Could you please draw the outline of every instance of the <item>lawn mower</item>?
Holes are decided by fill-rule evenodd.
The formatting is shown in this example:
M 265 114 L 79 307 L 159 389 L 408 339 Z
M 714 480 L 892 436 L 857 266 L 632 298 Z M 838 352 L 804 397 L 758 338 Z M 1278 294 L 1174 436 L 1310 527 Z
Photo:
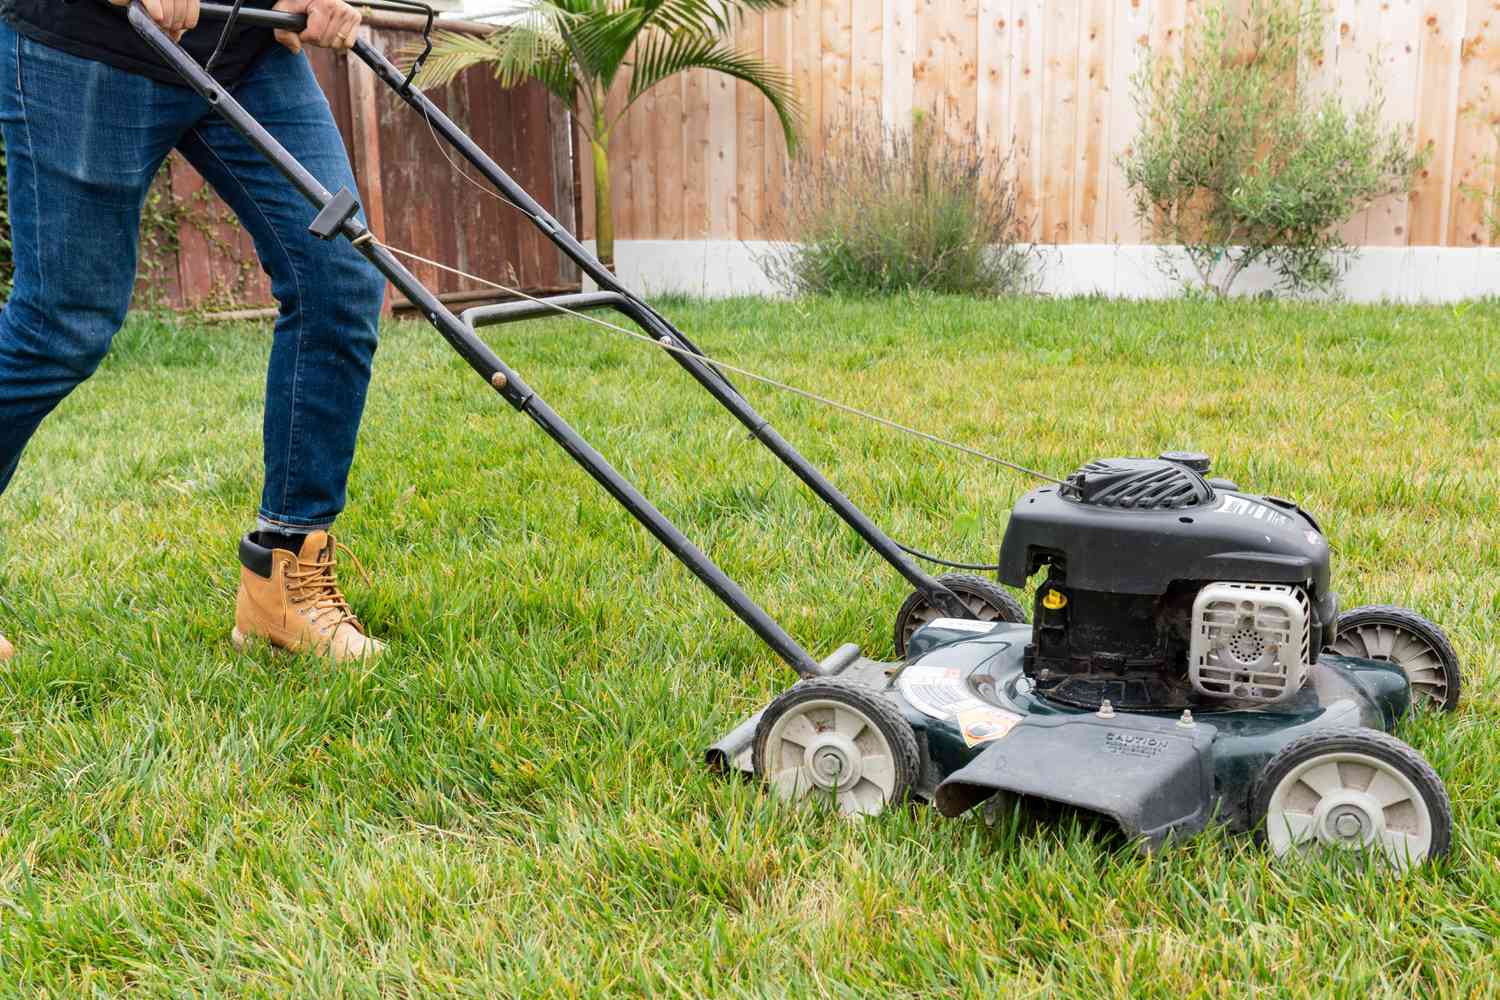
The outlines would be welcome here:
M 741 396 L 726 371 L 776 382 L 712 359 L 604 267 L 412 83 L 421 58 L 405 73 L 362 39 L 352 52 L 595 283 L 600 291 L 538 298 L 498 284 L 519 299 L 454 314 L 397 259 L 404 252 L 379 241 L 362 221 L 354 192 L 326 190 L 208 73 L 154 24 L 136 0 L 129 21 L 164 60 L 281 171 L 311 203 L 309 230 L 323 239 L 345 238 L 381 271 L 503 399 L 542 428 L 800 676 L 799 681 L 706 750 L 710 766 L 755 774 L 786 800 L 823 799 L 843 813 L 865 817 L 907 800 L 928 801 L 946 816 L 1039 804 L 1105 816 L 1131 838 L 1152 845 L 1218 824 L 1260 835 L 1278 856 L 1325 848 L 1367 851 L 1401 869 L 1446 852 L 1451 842 L 1451 810 L 1442 781 L 1416 751 L 1390 734 L 1416 703 L 1451 711 L 1460 697 L 1459 663 L 1441 628 L 1409 610 L 1379 605 L 1340 612 L 1330 581 L 1330 547 L 1316 519 L 1293 502 L 1249 491 L 1210 475 L 1210 458 L 1193 452 L 1096 461 L 1023 494 L 1012 510 L 994 568 L 999 583 L 971 575 L 931 576 L 802 456 Z M 554 411 L 477 334 L 478 327 L 554 315 L 584 316 L 613 309 L 641 331 L 603 324 L 647 341 L 677 362 L 910 584 L 913 592 L 894 616 L 895 660 L 879 662 L 848 643 L 820 661 L 803 648 Z M 298 31 L 301 15 L 204 3 L 201 16 Z M 1031 617 L 1010 590 L 1034 585 Z

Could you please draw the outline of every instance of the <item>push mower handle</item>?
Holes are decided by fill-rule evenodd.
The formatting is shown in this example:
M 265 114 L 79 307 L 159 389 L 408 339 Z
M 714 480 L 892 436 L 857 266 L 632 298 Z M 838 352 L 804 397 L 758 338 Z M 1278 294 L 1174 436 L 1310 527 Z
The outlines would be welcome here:
M 232 5 L 220 3 L 200 3 L 200 20 L 223 21 L 234 15 L 235 23 L 255 27 L 285 30 L 299 33 L 306 29 L 307 19 L 305 14 L 242 6 L 236 16 Z M 381 11 L 407 15 L 425 19 L 424 35 L 430 34 L 436 11 L 423 0 L 346 0 L 352 5 L 366 12 Z
M 416 16 L 424 20 L 421 30 L 423 47 L 395 88 L 403 98 L 408 97 L 411 85 L 432 50 L 433 45 L 431 36 L 436 17 L 436 10 L 423 0 L 350 0 L 351 5 L 366 11 L 384 11 Z M 237 11 L 233 6 L 219 3 L 200 3 L 200 20 L 217 21 L 232 21 L 237 25 L 283 30 L 299 34 L 307 28 L 307 18 L 305 14 L 241 6 Z M 146 16 L 141 0 L 131 0 L 131 9 L 141 8 L 141 16 Z M 374 62 L 363 53 L 358 54 L 374 67 Z M 361 41 L 355 41 L 356 53 L 365 44 Z
M 235 22 L 246 26 L 284 30 L 299 33 L 307 27 L 307 16 L 303 14 L 259 8 L 241 7 Z M 200 8 L 200 19 L 219 21 L 228 19 L 234 9 L 230 5 L 214 3 L 201 3 Z

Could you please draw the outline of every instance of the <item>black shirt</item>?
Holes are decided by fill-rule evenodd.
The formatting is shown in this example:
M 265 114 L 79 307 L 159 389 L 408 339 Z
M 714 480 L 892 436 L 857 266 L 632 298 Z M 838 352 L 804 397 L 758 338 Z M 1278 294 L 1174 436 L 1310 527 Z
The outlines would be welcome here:
M 162 62 L 127 22 L 126 8 L 111 5 L 103 0 L 0 0 L 0 14 L 16 31 L 42 44 L 165 82 L 184 85 L 180 77 Z M 236 26 L 213 70 L 220 82 L 231 86 L 274 43 L 271 30 Z M 201 63 L 206 62 L 218 41 L 225 23 L 221 20 L 200 20 L 199 26 L 184 35 L 180 43 Z M 275 0 L 248 0 L 243 6 L 269 8 Z

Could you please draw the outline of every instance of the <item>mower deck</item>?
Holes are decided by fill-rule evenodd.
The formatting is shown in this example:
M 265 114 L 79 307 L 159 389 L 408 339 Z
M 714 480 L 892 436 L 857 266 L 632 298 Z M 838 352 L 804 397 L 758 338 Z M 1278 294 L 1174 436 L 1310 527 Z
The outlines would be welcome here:
M 1198 833 L 1213 819 L 1241 831 L 1250 827 L 1255 779 L 1277 751 L 1309 733 L 1363 727 L 1389 732 L 1409 708 L 1410 688 L 1402 670 L 1389 663 L 1326 654 L 1315 662 L 1308 684 L 1292 701 L 1271 708 L 1208 704 L 1193 715 L 1080 709 L 1036 695 L 1022 669 L 1022 653 L 1033 632 L 1030 625 L 939 619 L 915 631 L 905 663 L 888 663 L 860 657 L 848 645 L 824 663 L 824 675 L 865 686 L 893 700 L 916 734 L 922 765 L 913 793 L 952 817 L 1002 793 L 1044 800 L 1099 813 L 1115 821 L 1127 835 L 1157 842 L 1169 836 Z M 753 744 L 761 713 L 756 713 L 707 750 L 708 763 L 718 769 L 753 772 Z

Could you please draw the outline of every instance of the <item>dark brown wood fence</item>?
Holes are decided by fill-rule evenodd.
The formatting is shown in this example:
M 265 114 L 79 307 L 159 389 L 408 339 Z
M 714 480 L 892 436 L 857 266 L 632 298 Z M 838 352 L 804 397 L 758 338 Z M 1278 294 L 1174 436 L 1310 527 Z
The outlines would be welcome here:
M 310 50 L 315 73 L 329 100 L 352 161 L 370 228 L 385 242 L 475 274 L 532 291 L 577 288 L 579 276 L 520 214 L 501 201 L 448 146 L 441 146 L 423 117 L 403 104 L 359 59 L 325 50 Z M 168 217 L 176 239 L 147 236 L 141 278 L 143 296 L 156 304 L 214 314 L 249 315 L 274 303 L 249 237 L 190 165 L 174 154 L 157 184 L 155 218 Z M 479 67 L 429 96 L 565 226 L 576 231 L 578 189 L 570 136 L 571 122 L 563 106 L 536 83 L 504 91 L 487 70 Z M 375 15 L 362 30 L 364 36 L 394 59 L 416 39 L 410 19 L 397 15 Z M 410 265 L 420 278 L 450 302 L 493 300 L 497 293 L 426 265 Z M 483 25 L 445 22 L 445 30 L 488 31 Z M 405 303 L 392 289 L 390 302 L 398 307 Z

